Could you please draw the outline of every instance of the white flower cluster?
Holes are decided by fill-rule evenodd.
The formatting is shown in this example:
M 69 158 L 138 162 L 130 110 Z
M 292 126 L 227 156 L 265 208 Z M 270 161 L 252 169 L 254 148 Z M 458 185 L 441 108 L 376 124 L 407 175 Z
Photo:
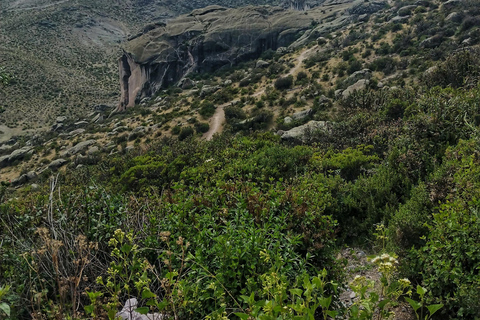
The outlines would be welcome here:
M 396 268 L 395 264 L 398 264 L 398 260 L 392 256 L 389 256 L 391 255 L 385 253 L 372 259 L 371 261 L 379 267 L 379 271 L 385 274 L 385 273 L 389 273 L 393 272 Z

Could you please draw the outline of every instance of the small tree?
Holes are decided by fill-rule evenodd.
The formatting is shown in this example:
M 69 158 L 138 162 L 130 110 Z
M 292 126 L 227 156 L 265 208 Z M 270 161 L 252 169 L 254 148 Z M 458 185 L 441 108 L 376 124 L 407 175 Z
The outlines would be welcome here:
M 283 90 L 291 88 L 293 84 L 293 78 L 290 74 L 289 76 L 279 78 L 276 80 L 274 85 L 277 90 Z

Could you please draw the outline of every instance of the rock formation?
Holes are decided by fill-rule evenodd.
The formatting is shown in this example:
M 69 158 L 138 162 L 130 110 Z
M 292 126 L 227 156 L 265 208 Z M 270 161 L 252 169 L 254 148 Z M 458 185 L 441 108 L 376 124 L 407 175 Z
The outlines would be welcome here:
M 329 23 L 328 31 L 341 26 L 348 21 L 351 14 L 348 10 L 360 4 L 363 0 L 343 0 L 332 2 L 333 0 L 305 12 L 269 6 L 248 6 L 236 9 L 214 6 L 198 9 L 172 20 L 167 24 L 153 24 L 144 29 L 143 33 L 134 37 L 126 44 L 123 56 L 119 60 L 121 99 L 117 111 L 121 111 L 134 105 L 146 97 L 150 97 L 160 89 L 176 84 L 191 72 L 212 72 L 225 65 L 233 65 L 238 62 L 256 58 L 269 49 L 275 50 L 281 47 L 288 47 L 303 34 L 302 40 L 307 41 L 317 39 L 321 32 L 310 33 L 310 29 L 320 21 L 338 17 L 342 18 Z M 291 0 L 297 9 L 303 5 L 308 6 L 304 0 Z

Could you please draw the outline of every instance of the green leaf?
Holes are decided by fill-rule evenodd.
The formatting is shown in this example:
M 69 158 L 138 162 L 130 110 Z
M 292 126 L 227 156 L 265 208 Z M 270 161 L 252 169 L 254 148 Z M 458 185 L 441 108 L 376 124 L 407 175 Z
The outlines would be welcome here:
M 138 307 L 140 308 L 136 308 L 136 310 L 134 310 L 141 314 L 147 314 L 149 310 L 149 308 L 147 307 Z
M 388 299 L 384 299 L 386 300 L 382 300 L 378 305 L 380 309 L 382 309 L 391 301 Z
M 8 315 L 6 316 L 10 316 L 10 307 L 7 303 L 3 302 L 4 303 L 0 303 L 0 310 L 1 310 L 6 314 Z
M 436 304 L 428 306 L 427 305 L 427 309 L 429 310 L 430 313 L 430 316 L 434 315 L 433 314 L 444 306 L 443 304 Z
M 419 285 L 417 285 L 417 294 L 421 295 L 419 296 L 424 296 L 427 291 L 427 289 L 422 287 Z
M 415 312 L 421 307 L 421 303 L 418 302 L 411 299 L 407 297 L 405 297 L 405 299 L 411 306 L 414 310 Z
M 322 308 L 327 309 L 328 309 L 330 305 L 332 300 L 332 296 L 328 296 L 330 297 L 323 297 L 319 299 L 319 302 L 322 307 Z
M 335 319 L 336 315 L 337 317 L 338 311 L 330 310 L 329 310 L 326 312 L 328 316 L 334 319 Z
M 290 289 L 290 293 L 293 295 L 295 295 L 301 297 L 303 292 L 301 289 Z
M 84 307 L 84 309 L 86 313 L 91 315 L 92 314 L 94 310 L 94 306 L 92 305 L 88 305 Z
M 249 317 L 249 315 L 244 313 L 236 313 L 234 314 L 243 320 L 247 320 Z
M 150 291 L 151 290 L 147 288 L 143 290 L 142 295 L 142 299 L 147 299 L 156 297 L 156 295 Z

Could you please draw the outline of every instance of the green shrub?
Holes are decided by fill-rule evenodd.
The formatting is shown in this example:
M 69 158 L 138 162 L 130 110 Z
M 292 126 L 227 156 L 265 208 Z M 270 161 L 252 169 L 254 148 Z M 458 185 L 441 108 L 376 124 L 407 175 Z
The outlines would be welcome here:
M 246 115 L 245 111 L 241 108 L 237 106 L 227 106 L 229 107 L 225 107 L 224 112 L 225 110 L 225 116 L 227 123 L 231 123 L 238 122 L 238 120 L 241 120 L 246 119 Z
M 183 127 L 180 132 L 178 138 L 180 140 L 184 140 L 189 137 L 193 135 L 194 135 L 194 129 L 191 127 Z
M 209 124 L 207 123 L 201 122 L 197 122 L 195 125 L 195 129 L 197 133 L 207 133 L 210 128 Z
M 174 135 L 178 135 L 181 131 L 182 127 L 177 125 L 178 126 L 174 126 L 171 131 L 172 134 Z
M 209 118 L 210 117 L 215 113 L 216 107 L 213 103 L 207 100 L 205 100 L 200 104 L 200 108 L 199 113 L 201 115 L 205 118 Z
M 275 81 L 274 85 L 277 90 L 285 90 L 291 88 L 293 84 L 293 78 L 291 75 L 289 76 L 279 78 Z

